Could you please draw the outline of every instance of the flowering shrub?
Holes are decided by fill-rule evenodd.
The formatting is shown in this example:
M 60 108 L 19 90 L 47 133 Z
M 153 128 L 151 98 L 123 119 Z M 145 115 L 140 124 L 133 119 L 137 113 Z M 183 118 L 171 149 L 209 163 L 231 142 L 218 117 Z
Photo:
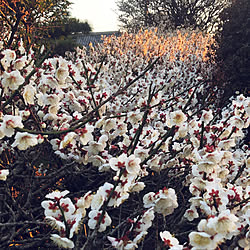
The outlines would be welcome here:
M 156 28 L 149 30 L 142 30 L 135 34 L 131 33 L 124 33 L 118 37 L 114 36 L 103 37 L 103 43 L 99 45 L 102 50 L 113 55 L 117 55 L 118 57 L 129 52 L 139 57 L 143 57 L 149 60 L 155 56 L 159 56 L 163 55 L 167 53 L 170 61 L 178 59 L 184 60 L 192 55 L 195 56 L 199 56 L 199 59 L 206 61 L 208 60 L 207 54 L 208 52 L 208 47 L 214 43 L 214 39 L 209 35 L 204 35 L 199 31 L 193 32 L 189 32 L 186 30 L 177 30 L 171 34 L 169 33 L 163 34 Z M 97 50 L 98 47 L 94 48 L 92 46 L 92 50 Z
M 62 248 L 90 249 L 94 247 L 98 248 L 133 249 L 140 247 L 144 249 L 154 249 L 166 247 L 170 249 L 213 249 L 229 245 L 243 248 L 249 244 L 249 149 L 242 142 L 249 124 L 250 105 L 249 98 L 240 95 L 232 99 L 231 103 L 219 108 L 216 101 L 219 94 L 212 84 L 213 66 L 201 53 L 194 53 L 193 45 L 166 50 L 158 49 L 156 36 L 138 34 L 138 39 L 125 34 L 129 42 L 112 38 L 87 53 L 85 49 L 78 49 L 76 54 L 69 54 L 68 58 L 56 57 L 46 59 L 42 52 L 37 56 L 31 51 L 2 49 L 0 82 L 1 90 L 0 136 L 1 172 L 1 194 L 5 201 L 1 205 L 1 234 L 0 247 L 29 248 L 40 247 L 51 248 L 53 244 Z M 198 50 L 202 51 L 207 45 L 201 38 Z M 152 47 L 138 53 L 146 43 Z

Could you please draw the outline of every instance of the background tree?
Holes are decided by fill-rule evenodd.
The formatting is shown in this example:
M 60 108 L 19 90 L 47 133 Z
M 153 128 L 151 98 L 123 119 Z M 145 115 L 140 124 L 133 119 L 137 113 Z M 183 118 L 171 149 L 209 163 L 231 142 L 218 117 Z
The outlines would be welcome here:
M 118 11 L 120 11 L 119 20 L 122 24 L 122 27 L 128 30 L 136 31 L 142 27 L 155 27 L 161 25 L 165 29 L 181 27 L 190 27 L 195 29 L 198 28 L 203 31 L 208 31 L 215 30 L 218 26 L 219 20 L 219 16 L 223 9 L 228 5 L 228 1 L 224 0 L 117 0 Z
M 235 91 L 239 91 L 245 94 L 249 94 L 250 78 L 250 59 L 249 61 L 250 55 L 250 4 L 249 0 L 234 0 L 231 6 L 227 8 L 222 12 L 221 17 L 224 23 L 221 28 L 223 30 L 217 34 L 216 39 L 219 45 L 216 49 L 217 62 L 221 65 L 221 69 L 228 83 L 225 88 L 224 98 L 226 99 L 232 95 Z
M 74 48 L 78 46 L 74 38 L 74 33 L 76 33 L 80 32 L 85 34 L 89 33 L 92 29 L 90 25 L 89 25 L 87 21 L 83 22 L 78 19 L 70 17 L 63 22 L 64 23 L 59 23 L 52 28 L 49 33 L 50 39 L 50 47 L 52 48 L 52 52 L 50 52 L 54 55 L 64 55 L 66 51 L 74 51 Z
M 63 23 L 58 23 L 54 28 L 50 30 L 50 37 L 55 39 L 63 36 L 65 37 L 71 34 L 79 32 L 87 34 L 88 33 L 92 30 L 92 29 L 88 22 L 86 21 L 84 22 L 76 18 L 70 17 L 66 19 L 65 19 Z
M 8 47 L 12 46 L 17 37 L 18 39 L 22 38 L 25 44 L 37 43 L 41 40 L 47 35 L 49 30 L 54 26 L 55 22 L 62 20 L 69 15 L 68 9 L 71 4 L 71 2 L 67 0 L 0 0 L 0 25 L 1 35 L 4 42 Z

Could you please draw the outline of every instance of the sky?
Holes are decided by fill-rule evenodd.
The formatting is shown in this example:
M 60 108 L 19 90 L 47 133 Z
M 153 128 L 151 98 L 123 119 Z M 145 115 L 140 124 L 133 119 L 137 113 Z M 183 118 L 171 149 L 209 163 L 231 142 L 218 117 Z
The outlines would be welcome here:
M 92 31 L 96 32 L 107 31 L 116 31 L 119 29 L 118 26 L 117 16 L 115 12 L 115 11 L 117 7 L 115 3 L 116 0 L 71 0 L 72 3 L 71 8 L 71 13 L 72 17 L 76 17 L 82 21 L 86 21 L 86 19 L 92 28 Z

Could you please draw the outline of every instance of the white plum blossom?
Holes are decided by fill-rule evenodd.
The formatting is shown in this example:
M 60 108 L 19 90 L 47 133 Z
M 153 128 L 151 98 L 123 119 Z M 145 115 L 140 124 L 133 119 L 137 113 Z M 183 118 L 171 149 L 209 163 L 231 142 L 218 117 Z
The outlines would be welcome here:
M 71 192 L 67 191 L 69 190 L 62 191 L 56 190 L 46 195 L 45 197 L 49 199 L 60 199 L 64 197 Z
M 14 63 L 14 67 L 16 70 L 20 70 L 23 69 L 26 63 L 27 57 L 25 56 L 21 56 L 23 57 L 17 59 L 17 61 L 16 59 Z
M 76 207 L 77 205 L 76 213 L 81 213 L 83 218 L 84 216 L 85 218 L 86 212 L 86 208 L 87 210 L 90 206 L 93 198 L 93 195 L 91 195 L 91 191 L 90 191 L 88 192 L 84 195 L 85 196 L 79 198 L 78 200 L 77 198 Z
M 15 51 L 10 49 L 7 49 L 1 52 L 4 55 L 2 59 L 1 58 L 1 63 L 5 70 L 7 70 L 13 60 L 14 61 L 16 59 L 16 55 Z
M 51 75 L 45 75 L 43 74 L 40 82 L 38 86 L 39 90 L 44 94 L 51 89 L 56 89 L 58 87 L 58 83 L 56 79 L 57 78 L 55 78 Z
M 103 128 L 106 132 L 110 132 L 110 130 L 114 129 L 116 125 L 116 121 L 113 119 L 109 119 L 105 121 L 104 124 Z
M 213 118 L 213 114 L 212 110 L 206 111 L 207 110 L 203 110 L 202 113 L 201 121 L 203 121 L 206 126 Z
M 141 191 L 145 188 L 145 186 L 144 182 L 137 182 L 131 185 L 130 193 L 131 192 L 135 192 L 139 193 Z
M 23 111 L 19 111 L 19 114 L 24 122 L 26 120 L 28 119 L 30 115 L 30 111 L 28 110 L 21 110 Z
M 224 235 L 231 232 L 235 231 L 237 228 L 237 224 L 235 223 L 239 220 L 238 219 L 234 214 L 231 214 L 229 210 L 223 210 L 218 216 L 209 218 L 207 223 L 207 227 L 210 228 L 211 228 L 217 233 L 223 234 Z
M 139 111 L 138 109 L 136 112 L 130 112 L 127 114 L 128 118 L 128 122 L 130 122 L 132 124 L 137 124 L 138 122 L 142 120 L 142 115 Z
M 3 169 L 1 170 L 0 171 L 0 180 L 6 181 L 7 179 L 8 174 L 9 176 L 9 170 L 7 169 Z
M 91 209 L 94 210 L 99 210 L 103 204 L 104 202 L 107 198 L 109 194 L 114 187 L 114 185 L 110 183 L 106 182 L 103 186 L 99 187 L 95 195 L 93 195 L 91 203 Z
M 136 158 L 135 155 L 130 155 L 128 158 L 126 154 L 122 154 L 117 158 L 111 158 L 109 162 L 111 168 L 115 171 L 119 171 L 122 169 L 126 169 L 126 171 L 130 174 L 135 174 L 135 175 L 139 173 L 140 169 L 140 162 L 141 162 L 140 158 Z
M 167 189 L 168 188 L 163 188 L 165 189 L 160 190 L 156 193 L 151 192 L 145 195 L 144 195 L 143 199 L 144 207 L 146 208 L 153 207 L 155 211 L 165 216 L 170 214 L 173 213 L 174 209 L 178 207 L 177 198 L 175 192 L 175 190 L 171 188 Z
M 43 104 L 46 105 L 52 105 L 50 106 L 58 105 L 60 100 L 60 97 L 58 95 L 54 94 L 44 94 L 42 97 Z
M 169 231 L 163 231 L 165 232 L 160 232 L 160 236 L 163 242 L 164 242 L 164 246 L 170 247 L 168 248 L 171 249 L 176 249 L 174 250 L 181 249 L 179 250 L 183 249 L 183 246 L 179 245 L 179 240 L 174 237 L 173 237 Z
M 59 67 L 56 71 L 55 76 L 59 83 L 60 84 L 66 83 L 65 82 L 66 78 L 69 76 L 69 72 L 67 68 L 63 67 Z
M 8 137 L 12 137 L 10 136 L 14 135 L 15 128 L 23 128 L 22 118 L 19 116 L 5 115 L 3 118 L 3 123 L 0 129 L 1 129 L 2 133 Z
M 93 164 L 93 166 L 99 167 L 99 171 L 101 171 L 101 169 L 105 169 L 106 165 L 107 166 L 109 170 L 109 165 L 104 163 L 106 162 L 101 156 L 97 155 L 93 155 L 95 156 L 91 156 L 88 158 L 88 162 Z
M 24 98 L 26 104 L 33 104 L 34 106 L 34 99 L 36 92 L 36 88 L 31 85 L 26 85 L 24 88 L 23 98 Z
M 188 221 L 192 221 L 197 218 L 199 217 L 199 215 L 195 206 L 192 206 L 188 209 L 187 209 L 184 215 L 184 216 Z
M 113 247 L 119 250 L 133 250 L 138 247 L 136 243 L 134 243 L 130 240 L 126 242 L 124 242 L 121 238 L 120 240 L 116 238 L 108 236 L 109 237 L 107 237 Z
M 144 195 L 143 199 L 144 207 L 147 208 L 154 206 L 155 194 L 154 192 L 150 192 L 148 193 L 145 195 Z
M 211 153 L 206 153 L 203 157 L 203 159 L 211 162 L 218 163 L 216 164 L 220 163 L 220 160 L 221 162 L 223 156 L 223 152 L 219 151 L 215 151 Z
M 18 89 L 18 87 L 24 83 L 24 79 L 18 70 L 13 71 L 9 72 L 11 73 L 5 72 L 3 74 L 2 84 L 5 89 L 6 92 L 8 88 L 9 89 L 13 91 Z
M 101 215 L 102 215 L 102 210 L 98 211 L 99 210 L 91 210 L 88 215 L 90 219 L 89 218 L 88 225 L 90 229 L 95 229 L 95 227 L 96 227 Z M 110 226 L 112 221 L 107 212 L 105 212 L 101 221 L 100 222 L 98 232 L 101 232 L 105 231 L 107 226 Z
M 83 216 L 81 213 L 76 213 L 72 214 L 68 219 L 67 222 L 70 228 L 69 239 L 73 238 L 74 234 L 78 234 L 78 232 L 81 226 L 81 223 Z
M 93 137 L 92 132 L 94 131 L 94 127 L 90 125 L 86 125 L 85 127 L 86 128 L 80 129 L 78 134 L 79 134 L 80 141 L 82 144 L 83 145 L 89 144 L 87 143 L 93 140 Z
M 170 122 L 171 126 L 178 125 L 176 126 L 181 126 L 187 119 L 186 115 L 180 110 L 172 112 L 169 114 L 170 118 Z
M 135 149 L 135 153 L 134 151 L 135 156 L 141 159 L 141 161 L 145 160 L 148 156 L 148 150 L 142 148 L 139 148 Z
M 36 135 L 30 134 L 26 132 L 17 132 L 16 134 L 14 144 L 13 142 L 12 147 L 16 147 L 20 150 L 25 150 L 30 147 L 34 146 L 38 144 L 38 140 Z
M 156 194 L 155 199 L 155 204 L 154 208 L 156 212 L 163 214 L 165 216 L 173 213 L 174 209 L 178 207 L 177 198 L 174 189 L 170 188 L 171 189 L 164 189 L 159 191 L 159 194 Z
M 154 209 L 152 208 L 149 209 L 144 213 L 142 217 L 139 221 L 139 223 L 141 226 L 136 228 L 136 231 L 141 232 L 139 231 L 144 231 L 146 232 L 148 228 L 150 228 L 152 225 L 152 221 L 153 221 L 155 217 L 154 213 Z
M 56 234 L 51 234 L 51 237 L 50 238 L 58 247 L 68 249 L 68 248 L 73 249 L 74 247 L 74 242 L 65 237 L 61 237 L 60 235 Z
M 62 149 L 68 146 L 69 145 L 74 143 L 75 141 L 75 139 L 77 135 L 75 132 L 70 132 L 65 136 L 64 137 L 60 144 L 59 149 Z
M 211 161 L 201 161 L 198 165 L 197 167 L 199 171 L 203 171 L 207 173 L 212 173 L 217 168 L 217 164 Z
M 64 223 L 63 222 L 58 220 L 54 217 L 52 216 L 46 215 L 45 220 L 45 222 L 49 225 L 54 229 L 59 230 L 57 231 L 65 230 L 65 228 L 66 228 Z
M 201 250 L 214 249 L 216 248 L 219 242 L 217 242 L 215 238 L 208 234 L 204 232 L 191 232 L 189 235 L 190 244 L 195 248 L 192 248 L 197 250 L 199 249 Z
M 228 140 L 223 140 L 219 142 L 218 147 L 222 149 L 227 150 L 235 146 L 236 145 L 235 140 L 236 139 L 226 139 Z
M 131 155 L 128 157 L 126 169 L 128 173 L 133 174 L 138 174 L 140 170 L 140 164 L 141 160 L 140 159 L 135 157 L 135 155 Z
M 88 150 L 89 154 L 93 155 L 97 155 L 100 152 L 104 151 L 104 149 L 106 145 L 103 143 L 96 142 L 94 141 L 90 141 L 89 143 Z

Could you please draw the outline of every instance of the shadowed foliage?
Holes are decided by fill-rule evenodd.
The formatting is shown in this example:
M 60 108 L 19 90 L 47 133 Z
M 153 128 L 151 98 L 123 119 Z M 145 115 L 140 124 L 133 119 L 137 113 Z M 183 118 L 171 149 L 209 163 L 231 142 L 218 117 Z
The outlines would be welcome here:
M 249 94 L 250 76 L 250 62 L 249 58 L 250 54 L 250 2 L 247 0 L 238 0 L 233 2 L 231 6 L 223 11 L 221 18 L 224 22 L 221 33 L 217 35 L 216 39 L 219 45 L 217 52 L 217 60 L 221 67 L 226 79 L 228 83 L 225 88 L 225 92 L 224 94 L 225 98 L 230 97 L 235 91 L 239 91 L 245 94 Z

